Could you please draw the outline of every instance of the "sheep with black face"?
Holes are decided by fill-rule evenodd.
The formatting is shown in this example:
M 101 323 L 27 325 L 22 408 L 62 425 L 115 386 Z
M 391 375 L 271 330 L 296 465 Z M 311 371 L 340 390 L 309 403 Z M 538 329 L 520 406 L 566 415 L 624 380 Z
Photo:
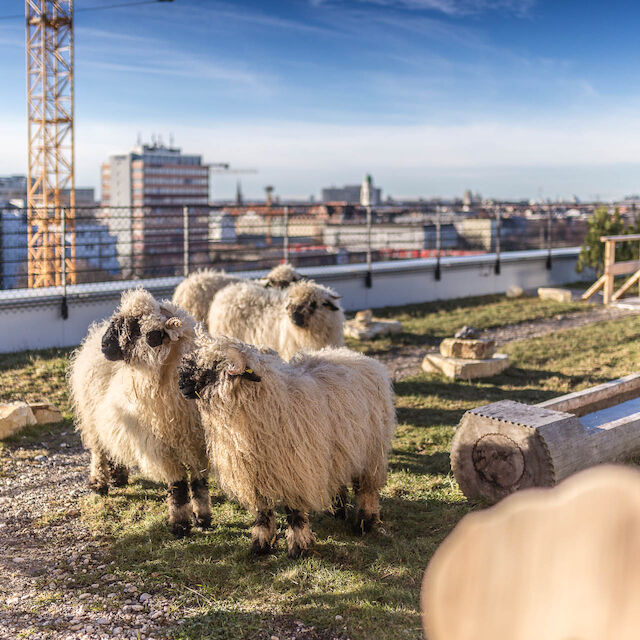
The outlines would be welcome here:
M 189 532 L 193 515 L 197 526 L 208 527 L 211 521 L 210 499 L 208 489 L 208 463 L 203 433 L 196 406 L 179 392 L 177 369 L 182 357 L 193 347 L 195 323 L 191 316 L 168 301 L 158 302 L 145 290 L 137 289 L 123 293 L 120 306 L 109 320 L 91 326 L 84 342 L 72 357 L 69 379 L 77 426 L 84 443 L 91 450 L 90 488 L 106 496 L 110 479 L 115 484 L 125 484 L 127 469 L 135 465 L 150 480 L 169 484 L 168 502 L 170 527 L 176 536 L 181 537 Z
M 379 491 L 386 483 L 388 453 L 396 423 L 392 389 L 386 368 L 375 360 L 344 348 L 299 353 L 287 363 L 272 350 L 261 349 L 225 336 L 210 337 L 203 334 L 196 339 L 197 349 L 185 356 L 179 371 L 179 385 L 185 397 L 195 399 L 200 413 L 211 463 L 224 490 L 257 516 L 252 531 L 252 550 L 257 553 L 270 552 L 276 540 L 275 508 L 284 506 L 287 516 L 288 555 L 295 557 L 308 552 L 313 540 L 307 512 L 331 508 L 342 519 L 347 513 L 347 485 L 353 485 L 356 503 L 355 527 L 362 534 L 379 521 Z
M 206 269 L 191 274 L 178 285 L 172 298 L 174 303 L 186 310 L 199 322 L 207 325 L 209 309 L 212 301 L 218 291 L 231 284 L 247 281 L 246 279 L 221 271 Z M 266 288 L 287 288 L 292 282 L 296 282 L 302 278 L 289 263 L 275 266 L 264 278 L 254 281 Z
M 210 309 L 208 327 L 212 335 L 220 334 L 235 337 L 245 342 L 275 349 L 285 360 L 301 349 L 317 350 L 327 346 L 342 346 L 344 342 L 343 333 L 344 315 L 339 303 L 339 296 L 331 289 L 310 281 L 293 282 L 287 289 L 266 289 L 250 283 L 241 283 L 228 286 L 216 295 Z

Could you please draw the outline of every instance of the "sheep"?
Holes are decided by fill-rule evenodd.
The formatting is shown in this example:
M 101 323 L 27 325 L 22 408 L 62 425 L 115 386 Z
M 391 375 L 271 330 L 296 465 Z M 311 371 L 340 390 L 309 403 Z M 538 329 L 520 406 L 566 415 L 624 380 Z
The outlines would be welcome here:
M 244 281 L 244 279 L 224 272 L 205 269 L 194 273 L 183 280 L 177 287 L 172 298 L 173 302 L 187 311 L 198 321 L 206 325 L 210 304 L 218 291 L 230 284 Z M 257 281 L 264 287 L 285 288 L 302 278 L 289 263 L 279 265 L 270 271 L 266 277 Z
M 210 309 L 208 325 L 209 333 L 231 336 L 252 344 L 265 346 L 276 350 L 283 358 L 288 359 L 300 349 L 317 350 L 327 346 L 342 346 L 344 342 L 343 334 L 344 314 L 337 301 L 340 296 L 330 289 L 309 281 L 293 283 L 286 289 L 264 289 L 252 283 L 240 283 L 228 286 L 216 295 Z
M 192 514 L 197 526 L 208 528 L 211 522 L 211 510 L 208 486 L 208 464 L 204 436 L 195 404 L 185 399 L 179 390 L 177 370 L 182 356 L 193 347 L 195 322 L 188 314 L 168 301 L 157 302 L 145 289 L 135 289 L 123 293 L 120 306 L 108 320 L 92 325 L 84 342 L 72 356 L 69 378 L 70 389 L 76 417 L 76 427 L 91 455 L 89 487 L 101 495 L 107 495 L 109 479 L 116 485 L 127 484 L 126 469 L 135 465 L 149 479 L 168 484 L 168 507 L 170 529 L 177 538 L 189 534 Z
M 386 368 L 376 360 L 345 348 L 326 348 L 320 351 L 299 353 L 287 363 L 274 350 L 259 348 L 225 336 L 210 337 L 202 333 L 196 338 L 196 349 L 184 357 L 179 370 L 179 386 L 185 397 L 196 400 L 207 442 L 209 457 L 223 490 L 256 515 L 251 535 L 251 550 L 257 554 L 271 552 L 277 537 L 273 509 L 284 505 L 287 521 L 288 556 L 295 557 L 308 553 L 313 541 L 307 513 L 329 508 L 340 518 L 347 519 L 347 485 L 353 484 L 356 503 L 355 529 L 363 534 L 379 522 L 379 491 L 386 483 L 388 453 L 396 424 L 393 393 Z

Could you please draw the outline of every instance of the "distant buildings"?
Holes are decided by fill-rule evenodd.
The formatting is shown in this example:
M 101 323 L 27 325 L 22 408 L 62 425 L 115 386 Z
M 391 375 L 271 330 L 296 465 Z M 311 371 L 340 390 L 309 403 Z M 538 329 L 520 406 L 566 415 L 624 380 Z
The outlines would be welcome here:
M 26 201 L 27 187 L 27 178 L 23 175 L 13 175 L 9 176 L 0 176 L 0 202 L 8 202 L 12 200 L 21 200 Z
M 141 145 L 124 154 L 113 155 L 102 166 L 102 206 L 108 208 L 105 213 L 110 229 L 117 234 L 119 262 L 126 274 L 144 277 L 163 275 L 175 275 L 183 261 L 184 220 L 182 207 L 189 206 L 189 249 L 194 262 L 206 262 L 209 227 L 207 206 L 209 197 L 209 166 L 203 163 L 200 155 L 183 154 L 180 149 L 155 143 Z
M 361 185 L 346 185 L 342 187 L 337 187 L 333 186 L 322 189 L 321 198 L 323 202 L 343 202 L 349 204 L 360 204 L 364 206 L 370 205 L 375 206 L 380 204 L 382 197 L 382 192 L 381 188 L 374 187 L 371 176 L 367 175 Z

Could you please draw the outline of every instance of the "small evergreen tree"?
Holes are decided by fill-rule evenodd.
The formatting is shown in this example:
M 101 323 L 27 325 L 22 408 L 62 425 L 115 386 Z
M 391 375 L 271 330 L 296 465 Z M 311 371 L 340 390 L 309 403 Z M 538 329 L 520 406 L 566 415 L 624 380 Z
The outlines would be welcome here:
M 581 249 L 576 267 L 576 272 L 582 272 L 586 266 L 594 269 L 598 277 L 602 275 L 604 268 L 604 254 L 605 244 L 600 240 L 601 236 L 614 235 L 622 235 L 632 233 L 637 233 L 638 222 L 630 226 L 626 226 L 617 209 L 612 216 L 605 206 L 597 209 L 587 223 L 587 232 Z M 631 260 L 637 253 L 637 247 L 629 243 L 618 243 L 616 247 L 616 261 Z

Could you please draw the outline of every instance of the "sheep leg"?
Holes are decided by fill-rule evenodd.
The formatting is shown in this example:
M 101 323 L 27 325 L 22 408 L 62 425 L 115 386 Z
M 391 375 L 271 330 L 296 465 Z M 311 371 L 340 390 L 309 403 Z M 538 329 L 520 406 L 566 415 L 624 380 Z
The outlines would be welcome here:
M 176 538 L 182 538 L 189 534 L 191 527 L 192 508 L 189 493 L 188 481 L 184 478 L 178 481 L 170 483 L 168 489 L 168 497 L 169 523 L 171 531 Z
M 313 538 L 307 514 L 303 512 L 285 507 L 287 521 L 288 527 L 287 526 L 286 536 L 288 547 L 288 556 L 291 558 L 297 558 L 307 554 L 313 543 Z
M 334 498 L 332 503 L 331 512 L 334 517 L 340 520 L 347 520 L 348 496 L 348 490 L 346 486 L 342 486 Z
M 370 487 L 365 477 L 353 480 L 353 485 L 355 496 L 356 508 L 355 531 L 361 535 L 370 531 L 379 520 L 379 494 L 377 489 Z
M 89 482 L 89 486 L 90 490 L 101 495 L 106 496 L 108 493 L 109 474 L 108 459 L 105 453 L 99 449 L 92 449 L 91 454 Z
M 123 487 L 128 484 L 129 476 L 128 468 L 124 465 L 118 464 L 108 459 L 109 474 L 111 483 L 114 487 Z
M 251 533 L 251 541 L 252 539 L 251 549 L 252 553 L 259 555 L 270 553 L 276 541 L 276 530 L 274 514 L 272 510 L 260 510 L 254 523 Z
M 191 494 L 191 501 L 194 517 L 194 521 L 197 526 L 203 529 L 210 528 L 212 519 L 211 510 L 211 503 L 208 485 L 208 481 L 206 477 L 192 477 L 190 484 Z

